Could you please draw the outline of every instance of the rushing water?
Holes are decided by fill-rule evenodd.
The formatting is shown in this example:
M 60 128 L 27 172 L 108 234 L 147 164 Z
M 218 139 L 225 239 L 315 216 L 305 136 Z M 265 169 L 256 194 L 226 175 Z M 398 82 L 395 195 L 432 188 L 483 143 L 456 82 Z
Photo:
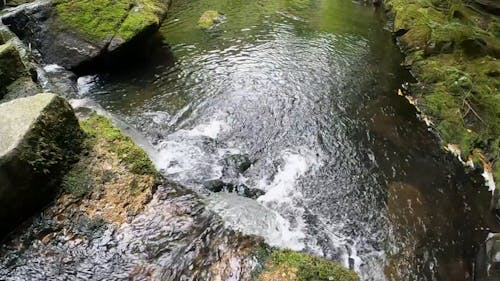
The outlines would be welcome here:
M 453 157 L 442 152 L 436 138 L 416 116 L 416 112 L 396 90 L 411 77 L 399 66 L 402 58 L 389 33 L 384 31 L 381 11 L 344 0 L 257 0 L 253 1 L 213 0 L 176 0 L 161 33 L 166 43 L 154 46 L 151 59 L 120 70 L 79 79 L 81 97 L 89 97 L 136 128 L 154 147 L 152 156 L 157 166 L 168 177 L 200 193 L 210 208 L 221 215 L 227 225 L 247 233 L 261 235 L 272 245 L 306 251 L 338 261 L 357 270 L 364 280 L 471 280 L 472 258 L 477 246 L 496 225 L 488 212 L 489 195 L 476 175 L 470 177 Z M 260 189 L 266 192 L 255 200 L 228 193 L 212 193 L 205 189 L 207 182 L 217 179 L 232 185 Z M 198 29 L 197 20 L 205 10 L 218 10 L 224 13 L 223 22 L 209 30 Z M 247 169 L 236 169 L 230 159 L 246 159 L 253 164 Z

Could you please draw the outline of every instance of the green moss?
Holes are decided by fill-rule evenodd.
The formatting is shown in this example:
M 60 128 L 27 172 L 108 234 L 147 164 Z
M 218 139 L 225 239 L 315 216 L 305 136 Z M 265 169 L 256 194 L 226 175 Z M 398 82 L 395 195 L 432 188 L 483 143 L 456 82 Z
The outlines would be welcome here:
M 451 143 L 459 145 L 465 159 L 478 153 L 484 155 L 488 161 L 497 161 L 500 157 L 500 102 L 500 63 L 497 59 L 500 55 L 499 18 L 494 16 L 486 16 L 466 6 L 459 0 L 388 0 L 387 5 L 395 14 L 394 30 L 404 29 L 408 31 L 400 38 L 407 51 L 406 63 L 410 64 L 420 83 L 415 85 L 413 93 L 421 110 L 432 119 L 445 145 Z M 495 173 L 496 182 L 500 180 L 499 174 Z
M 360 280 L 356 273 L 334 262 L 303 253 L 299 253 L 289 250 L 274 250 L 269 257 L 268 266 L 264 271 L 272 270 L 279 267 L 284 266 L 296 269 L 296 280 L 301 281 L 353 281 Z
M 70 193 L 75 197 L 81 197 L 89 193 L 93 188 L 94 182 L 90 175 L 91 174 L 89 170 L 86 165 L 79 163 L 72 168 L 65 176 L 63 180 L 62 186 L 64 191 Z
M 120 161 L 128 168 L 130 172 L 141 175 L 145 175 L 148 174 L 157 177 L 159 176 L 153 164 L 143 149 L 134 144 L 130 137 L 123 135 L 119 129 L 112 125 L 108 119 L 99 115 L 95 115 L 81 123 L 83 130 L 93 138 L 104 138 L 109 150 L 117 155 Z
M 161 20 L 161 15 L 167 10 L 167 5 L 165 1 L 149 0 L 140 0 L 136 1 L 132 0 L 55 0 L 56 8 L 60 19 L 65 23 L 91 39 L 102 40 L 116 36 L 124 40 L 128 40 L 137 34 L 145 28 L 154 25 L 159 25 Z
M 7 91 L 7 86 L 14 82 L 18 79 L 24 76 L 27 76 L 27 71 L 17 50 L 11 43 L 7 43 L 0 46 L 0 100 Z
M 216 22 L 217 24 L 217 20 L 220 16 L 219 12 L 214 10 L 208 10 L 203 13 L 198 22 L 199 27 L 204 28 L 208 28 L 212 27 Z
M 24 141 L 21 155 L 21 159 L 29 164 L 36 173 L 50 175 L 56 179 L 62 177 L 72 164 L 78 160 L 81 150 L 81 146 L 84 136 L 79 126 L 73 111 L 68 103 L 63 98 L 57 97 L 44 110 L 37 120 L 37 125 L 33 127 L 29 134 Z
M 131 7 L 132 3 L 130 0 L 56 0 L 55 2 L 57 11 L 60 18 L 63 22 L 74 28 L 92 39 L 101 40 L 114 35 L 127 15 Z
M 159 26 L 162 19 L 160 15 L 167 9 L 163 1 L 149 1 L 145 0 L 140 3 L 139 9 L 132 9 L 120 27 L 117 33 L 119 37 L 125 40 L 129 40 L 135 35 L 147 28 L 153 26 Z

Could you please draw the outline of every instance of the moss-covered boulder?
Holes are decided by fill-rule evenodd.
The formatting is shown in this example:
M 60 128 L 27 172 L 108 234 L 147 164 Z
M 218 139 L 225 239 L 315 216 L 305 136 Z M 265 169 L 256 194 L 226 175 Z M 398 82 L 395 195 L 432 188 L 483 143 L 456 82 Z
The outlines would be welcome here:
M 27 74 L 25 67 L 16 48 L 10 43 L 5 43 L 7 44 L 0 45 L 0 99 L 3 97 L 7 90 L 7 86 L 11 84 L 21 77 Z
M 26 55 L 26 51 L 23 51 L 19 45 L 19 44 L 23 44 L 14 38 L 6 41 L 2 45 L 2 30 L 0 25 L 0 102 L 16 99 L 17 98 L 31 96 L 41 92 L 41 86 L 36 82 L 35 71 L 30 59 Z M 5 34 L 6 39 L 10 37 L 10 34 Z
M 36 2 L 3 16 L 2 21 L 6 24 L 23 40 L 38 49 L 45 63 L 54 63 L 69 69 L 72 69 L 95 58 L 128 46 L 143 39 L 157 30 L 165 16 L 169 5 L 169 0 L 53 0 L 55 1 Z
M 73 111 L 69 104 L 63 99 L 53 94 L 40 94 L 27 98 L 23 98 L 0 104 L 0 226 L 0 236 L 5 234 L 22 221 L 49 202 L 53 197 L 64 175 L 73 162 L 77 160 L 81 147 L 83 135 Z

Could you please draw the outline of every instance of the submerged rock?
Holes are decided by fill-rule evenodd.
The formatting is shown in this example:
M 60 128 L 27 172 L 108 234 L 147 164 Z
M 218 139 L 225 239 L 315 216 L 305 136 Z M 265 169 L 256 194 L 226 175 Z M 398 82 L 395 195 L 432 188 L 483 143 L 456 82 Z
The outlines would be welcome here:
M 43 206 L 52 199 L 68 167 L 77 159 L 83 137 L 82 133 L 72 109 L 65 100 L 53 94 L 40 94 L 32 97 L 14 100 L 0 105 L 0 226 L 0 236 L 4 235 L 20 222 L 25 219 Z
M 207 29 L 213 26 L 218 23 L 222 22 L 223 16 L 224 15 L 218 12 L 219 11 L 211 10 L 206 10 L 201 16 L 198 22 L 199 27 L 204 28 L 202 29 Z
M 204 183 L 203 185 L 206 189 L 216 193 L 220 192 L 224 192 L 235 193 L 241 196 L 250 198 L 255 199 L 265 194 L 265 192 L 259 189 L 255 188 L 250 188 L 243 184 L 234 184 L 220 180 L 211 180 Z
M 3 22 L 24 41 L 36 48 L 39 52 L 44 63 L 49 64 L 57 64 L 69 69 L 73 69 L 88 61 L 125 47 L 156 31 L 166 15 L 169 0 L 138 0 L 96 1 L 76 0 L 68 1 L 56 0 L 54 1 L 40 1 L 30 4 L 21 6 L 1 17 Z
M 226 169 L 230 169 L 234 170 L 239 173 L 243 173 L 251 167 L 252 163 L 248 155 L 244 154 L 233 154 L 231 155 L 230 155 L 224 159 L 224 166 Z

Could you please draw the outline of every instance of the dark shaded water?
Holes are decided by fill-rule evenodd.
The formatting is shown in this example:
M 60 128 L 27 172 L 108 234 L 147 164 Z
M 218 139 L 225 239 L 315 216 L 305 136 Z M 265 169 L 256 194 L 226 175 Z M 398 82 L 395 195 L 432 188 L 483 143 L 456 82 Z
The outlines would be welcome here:
M 471 280 L 471 261 L 477 245 L 483 241 L 491 227 L 498 229 L 488 211 L 489 194 L 477 175 L 466 175 L 461 165 L 450 155 L 443 153 L 435 137 L 417 117 L 415 111 L 404 98 L 397 95 L 397 89 L 410 77 L 399 65 L 402 58 L 389 33 L 383 29 L 383 18 L 379 11 L 347 1 L 334 0 L 200 1 L 177 0 L 161 32 L 169 46 L 160 44 L 150 61 L 115 73 L 80 79 L 81 95 L 92 99 L 136 128 L 155 146 L 152 158 L 165 175 L 202 194 L 211 209 L 220 214 L 228 225 L 246 233 L 262 235 L 272 245 L 308 251 L 353 267 L 361 274 L 363 280 Z M 213 179 L 264 190 L 266 194 L 254 200 L 226 193 L 213 194 L 204 189 L 204 183 Z M 197 19 L 209 8 L 225 12 L 225 22 L 208 31 L 197 28 Z M 227 166 L 228 158 L 245 154 L 253 164 L 247 171 L 239 171 Z

